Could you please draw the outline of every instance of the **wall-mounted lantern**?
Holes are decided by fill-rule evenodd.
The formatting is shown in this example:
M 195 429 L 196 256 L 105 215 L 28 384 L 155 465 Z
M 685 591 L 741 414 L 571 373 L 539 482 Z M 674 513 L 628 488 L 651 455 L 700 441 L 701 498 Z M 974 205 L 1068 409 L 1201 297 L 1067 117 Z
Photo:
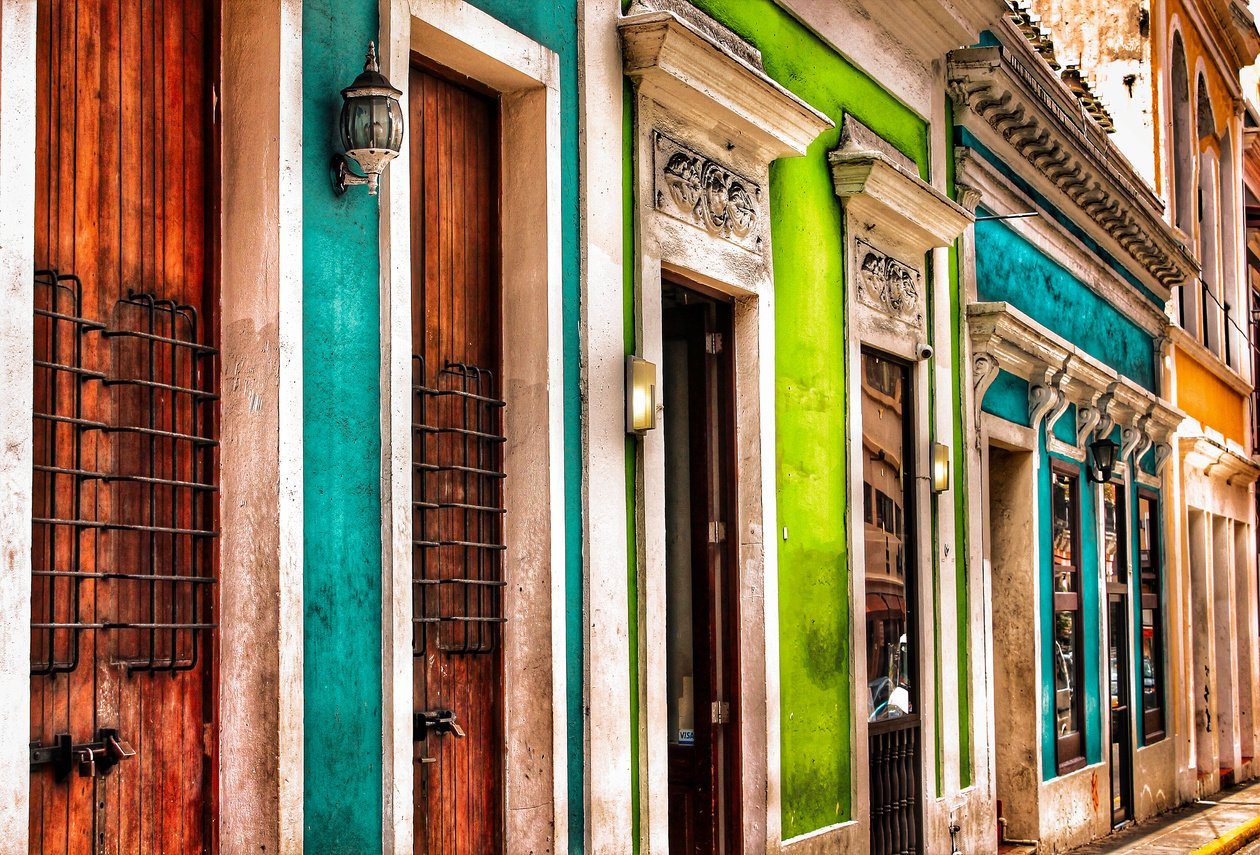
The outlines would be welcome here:
M 934 493 L 940 494 L 950 490 L 951 474 L 950 450 L 948 446 L 934 441 L 932 445 L 932 489 Z
M 626 362 L 626 429 L 628 433 L 641 435 L 656 427 L 656 404 L 657 368 L 655 364 L 635 356 L 628 356 Z
M 1087 473 L 1090 481 L 1101 484 L 1110 481 L 1112 477 L 1117 458 L 1118 446 L 1114 441 L 1106 438 L 1099 438 L 1090 443 L 1089 450 L 1091 462 L 1087 469 Z
M 374 42 L 370 42 L 363 72 L 341 93 L 344 100 L 340 114 L 339 137 L 345 154 L 334 155 L 332 163 L 334 187 L 339 196 L 351 185 L 367 184 L 369 195 L 378 195 L 379 177 L 385 167 L 401 150 L 403 131 L 403 117 L 400 104 L 401 91 L 393 87 L 379 69 Z M 359 175 L 351 171 L 348 160 L 354 160 L 365 174 Z

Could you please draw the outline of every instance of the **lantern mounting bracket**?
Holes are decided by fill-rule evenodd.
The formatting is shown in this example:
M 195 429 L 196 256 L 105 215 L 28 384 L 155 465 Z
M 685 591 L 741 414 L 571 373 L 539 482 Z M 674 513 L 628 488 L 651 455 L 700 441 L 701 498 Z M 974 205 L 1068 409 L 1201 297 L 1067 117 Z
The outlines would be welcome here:
M 351 169 L 349 160 L 343 154 L 335 154 L 330 163 L 330 172 L 334 190 L 338 196 L 343 195 L 351 185 L 367 185 L 369 189 L 369 195 L 377 195 L 378 189 L 379 176 L 375 174 L 359 175 Z

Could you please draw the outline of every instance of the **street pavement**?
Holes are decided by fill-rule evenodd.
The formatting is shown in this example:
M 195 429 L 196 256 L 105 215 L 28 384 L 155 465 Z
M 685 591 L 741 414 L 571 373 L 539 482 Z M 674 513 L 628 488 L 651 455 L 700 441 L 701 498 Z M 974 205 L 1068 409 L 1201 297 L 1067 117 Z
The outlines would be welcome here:
M 1128 852 L 1137 855 L 1185 855 L 1260 815 L 1260 781 L 1219 792 L 1211 800 L 1196 802 L 1121 831 L 1091 845 L 1072 851 L 1072 855 L 1123 855 Z M 1260 855 L 1260 845 L 1253 844 L 1241 851 L 1250 855 Z

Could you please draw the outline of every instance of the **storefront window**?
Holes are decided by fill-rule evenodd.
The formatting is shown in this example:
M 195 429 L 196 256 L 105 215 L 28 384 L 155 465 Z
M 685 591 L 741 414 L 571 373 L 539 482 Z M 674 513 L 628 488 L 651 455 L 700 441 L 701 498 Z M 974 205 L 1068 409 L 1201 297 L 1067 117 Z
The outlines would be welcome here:
M 863 448 L 866 620 L 869 705 L 868 719 L 873 722 L 903 717 L 916 712 L 914 677 L 915 625 L 913 611 L 913 574 L 908 564 L 907 529 L 909 489 L 914 483 L 909 469 L 907 433 L 909 429 L 908 396 L 909 370 L 901 363 L 870 353 L 863 353 Z
M 1163 648 L 1162 589 L 1158 525 L 1158 498 L 1153 492 L 1141 491 L 1138 497 L 1138 524 L 1141 613 L 1141 689 L 1144 743 L 1150 744 L 1163 738 L 1165 734 L 1163 703 Z
M 1079 473 L 1056 462 L 1052 469 L 1052 567 L 1054 611 L 1052 633 L 1055 698 L 1056 759 L 1058 772 L 1062 774 L 1084 766 L 1082 668 L 1081 612 L 1079 546 Z
M 1124 485 L 1116 482 L 1109 482 L 1102 485 L 1103 528 L 1104 542 L 1104 570 L 1108 584 L 1124 584 L 1127 580 L 1127 550 L 1125 516 Z

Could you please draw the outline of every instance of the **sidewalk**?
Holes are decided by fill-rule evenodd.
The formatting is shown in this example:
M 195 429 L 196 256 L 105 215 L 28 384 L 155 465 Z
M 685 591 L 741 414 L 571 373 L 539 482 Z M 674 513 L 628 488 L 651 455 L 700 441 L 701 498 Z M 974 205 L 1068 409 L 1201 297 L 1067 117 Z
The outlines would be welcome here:
M 1215 795 L 1212 800 L 1196 802 L 1112 835 L 1086 847 L 1072 850 L 1072 855 L 1119 855 L 1123 853 L 1150 853 L 1154 855 L 1185 855 L 1260 816 L 1260 781 L 1225 790 Z

